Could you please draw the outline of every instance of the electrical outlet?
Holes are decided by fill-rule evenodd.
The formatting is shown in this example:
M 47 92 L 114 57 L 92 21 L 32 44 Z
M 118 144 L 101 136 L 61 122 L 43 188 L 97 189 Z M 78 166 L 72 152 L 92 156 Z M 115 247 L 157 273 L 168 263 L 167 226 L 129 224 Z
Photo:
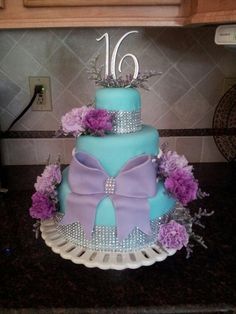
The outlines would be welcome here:
M 37 85 L 42 85 L 43 87 L 43 91 L 40 95 L 38 94 L 32 106 L 32 110 L 37 111 L 52 111 L 51 91 L 50 77 L 29 77 L 29 82 L 31 98 L 33 96 L 36 84 Z
M 223 87 L 223 94 L 227 92 L 232 86 L 236 84 L 236 78 L 234 77 L 226 77 L 228 78 L 224 78 Z

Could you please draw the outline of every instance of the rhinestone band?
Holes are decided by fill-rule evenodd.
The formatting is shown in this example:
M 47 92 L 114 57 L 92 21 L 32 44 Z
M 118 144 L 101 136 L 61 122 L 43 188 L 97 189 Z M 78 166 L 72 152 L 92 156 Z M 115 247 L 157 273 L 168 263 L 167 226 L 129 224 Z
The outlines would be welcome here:
M 151 230 L 152 232 L 150 236 L 142 232 L 139 228 L 135 227 L 125 240 L 119 243 L 116 233 L 116 226 L 95 226 L 92 235 L 91 239 L 87 239 L 81 226 L 80 223 L 75 223 L 68 225 L 60 225 L 59 222 L 62 218 L 64 216 L 60 214 L 56 214 L 55 218 L 55 222 L 57 226 L 57 229 L 62 236 L 67 240 L 79 246 L 89 249 L 99 251 L 125 252 L 139 250 L 156 243 L 158 233 L 160 224 L 168 222 L 169 218 L 169 214 L 163 216 L 150 221 Z
M 141 111 L 130 111 L 132 112 L 124 111 L 108 111 L 113 114 L 113 127 L 112 132 L 114 133 L 118 133 L 122 134 L 127 133 L 132 133 L 141 130 L 142 126 L 141 121 Z
M 106 194 L 114 194 L 115 192 L 115 190 L 116 182 L 114 177 L 110 177 L 106 179 L 105 183 L 105 187 L 104 189 Z

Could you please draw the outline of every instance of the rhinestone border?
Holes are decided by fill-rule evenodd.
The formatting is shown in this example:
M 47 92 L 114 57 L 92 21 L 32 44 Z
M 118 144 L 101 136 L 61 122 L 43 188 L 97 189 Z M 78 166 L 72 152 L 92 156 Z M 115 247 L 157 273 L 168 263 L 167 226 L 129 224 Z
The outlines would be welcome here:
M 54 217 L 55 224 L 58 231 L 63 237 L 67 240 L 78 246 L 84 247 L 84 248 L 97 251 L 122 252 L 126 252 L 139 250 L 156 243 L 158 233 L 160 225 L 169 221 L 170 213 L 167 214 L 150 221 L 151 231 L 151 235 L 148 235 L 143 232 L 137 227 L 134 228 L 127 238 L 120 242 L 119 241 L 116 234 L 116 226 L 95 226 L 92 234 L 91 239 L 87 239 L 85 235 L 82 227 L 80 223 L 76 222 L 72 224 L 66 225 L 60 225 L 59 223 L 63 216 L 63 214 L 57 213 Z
M 132 133 L 141 130 L 142 126 L 141 119 L 141 111 L 111 111 L 113 110 L 109 111 L 112 115 L 113 117 L 113 125 L 112 132 L 115 133 L 119 134 Z

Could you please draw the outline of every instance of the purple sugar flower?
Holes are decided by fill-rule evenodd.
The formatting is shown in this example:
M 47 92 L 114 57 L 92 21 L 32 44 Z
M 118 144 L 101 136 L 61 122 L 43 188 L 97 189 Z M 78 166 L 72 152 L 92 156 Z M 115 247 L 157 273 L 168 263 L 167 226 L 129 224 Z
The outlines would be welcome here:
M 44 220 L 52 217 L 52 216 L 56 209 L 55 206 L 54 202 L 47 196 L 43 194 L 40 192 L 35 192 L 32 196 L 32 206 L 29 210 L 31 217 L 34 218 Z
M 184 205 L 187 205 L 187 203 L 197 198 L 198 184 L 198 183 L 193 176 L 186 168 L 181 168 L 183 169 L 178 169 L 174 171 L 170 174 L 170 176 L 165 179 L 164 184 L 167 190 Z
M 101 109 L 94 109 L 89 112 L 86 115 L 84 120 L 84 124 L 87 130 L 92 134 L 100 136 L 103 136 L 106 131 L 111 131 L 112 129 L 112 116 L 107 110 Z
M 176 153 L 177 152 L 167 151 L 169 152 L 165 153 L 160 157 L 159 162 L 159 171 L 162 175 L 167 176 L 168 176 L 174 171 L 177 169 L 181 169 L 183 168 L 190 173 L 192 172 L 192 166 L 188 166 L 188 162 L 185 156 L 181 156 Z
M 180 250 L 183 246 L 187 246 L 189 240 L 189 236 L 184 226 L 178 223 L 173 220 L 172 219 L 169 223 L 160 225 L 158 236 L 158 240 L 162 245 L 168 249 L 173 249 Z
M 62 130 L 63 131 L 65 135 L 72 134 L 73 136 L 77 136 L 81 134 L 81 133 L 85 131 L 84 119 L 87 113 L 91 110 L 94 110 L 90 107 L 84 106 L 80 108 L 75 108 L 71 110 L 71 111 L 67 113 L 61 118 Z

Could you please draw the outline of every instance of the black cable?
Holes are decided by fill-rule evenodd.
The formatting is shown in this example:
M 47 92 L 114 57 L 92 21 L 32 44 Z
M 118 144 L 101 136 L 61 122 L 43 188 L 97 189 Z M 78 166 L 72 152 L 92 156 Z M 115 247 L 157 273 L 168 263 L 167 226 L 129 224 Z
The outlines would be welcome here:
M 44 88 L 42 85 L 36 85 L 34 91 L 34 93 L 31 99 L 29 104 L 26 107 L 19 115 L 19 116 L 14 119 L 14 120 L 5 132 L 2 133 L 4 133 L 8 132 L 15 124 L 28 110 L 31 107 L 35 100 L 37 96 L 38 95 L 42 95 Z M 2 187 L 2 185 L 6 182 L 3 182 L 5 178 L 5 173 L 1 163 L 1 157 L 0 160 L 0 196 L 8 191 L 8 189 Z M 0 158 L 1 156 L 1 146 L 0 148 Z M 0 140 L 1 138 L 1 132 L 0 134 Z
M 38 94 L 39 95 L 43 93 L 43 89 L 44 89 L 43 85 L 36 85 L 34 91 L 34 93 L 31 100 L 30 101 L 30 102 L 26 107 L 19 115 L 20 116 L 16 117 L 8 128 L 4 133 L 10 131 L 10 130 L 15 124 L 28 110 L 32 105 L 34 102 Z

